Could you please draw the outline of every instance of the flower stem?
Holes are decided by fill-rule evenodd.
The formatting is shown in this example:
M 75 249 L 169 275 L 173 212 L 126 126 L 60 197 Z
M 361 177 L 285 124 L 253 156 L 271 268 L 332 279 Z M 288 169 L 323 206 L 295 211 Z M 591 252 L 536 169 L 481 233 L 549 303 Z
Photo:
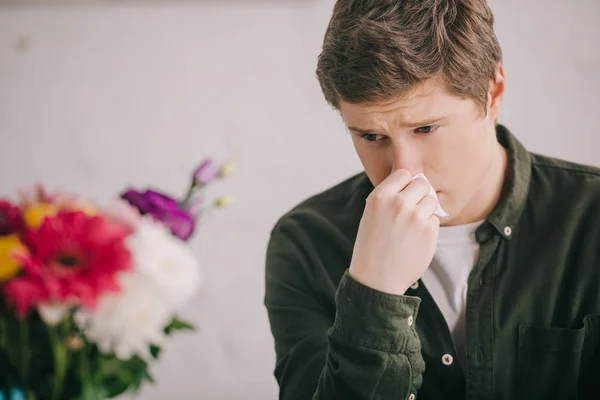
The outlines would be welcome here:
M 91 371 L 90 366 L 90 362 L 89 358 L 91 357 L 90 352 L 87 345 L 79 352 L 80 369 L 79 369 L 82 385 L 84 396 L 87 399 L 102 400 L 97 393 L 96 388 L 94 384 L 94 378 Z
M 59 400 L 63 389 L 63 386 L 68 364 L 68 349 L 66 341 L 67 336 L 70 329 L 69 320 L 67 317 L 66 321 L 62 322 L 58 325 L 49 329 L 51 342 L 54 358 L 54 382 L 52 399 Z
M 196 191 L 201 189 L 203 187 L 202 186 L 194 181 L 193 180 L 189 187 L 187 192 L 183 199 L 180 203 L 180 206 L 184 209 L 188 207 L 189 203 Z

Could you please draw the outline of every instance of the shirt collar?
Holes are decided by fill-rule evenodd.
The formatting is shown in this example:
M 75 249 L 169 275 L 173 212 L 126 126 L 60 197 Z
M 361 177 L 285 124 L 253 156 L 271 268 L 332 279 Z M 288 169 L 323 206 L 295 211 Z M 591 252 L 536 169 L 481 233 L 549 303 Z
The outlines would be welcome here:
M 531 155 L 526 149 L 512 134 L 507 128 L 502 125 L 498 124 L 496 128 L 497 138 L 500 144 L 505 147 L 508 153 L 508 164 L 500 199 L 498 203 L 486 220 L 504 238 L 508 240 L 512 238 L 514 228 L 517 224 L 524 210 L 529 191 L 529 187 L 531 178 Z M 490 237 L 485 230 L 486 223 L 477 231 L 477 241 L 481 243 Z

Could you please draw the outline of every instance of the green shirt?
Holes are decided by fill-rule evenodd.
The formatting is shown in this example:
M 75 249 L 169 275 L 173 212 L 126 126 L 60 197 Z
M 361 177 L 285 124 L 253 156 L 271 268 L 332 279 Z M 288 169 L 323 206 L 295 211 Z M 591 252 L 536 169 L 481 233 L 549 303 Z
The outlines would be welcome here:
M 443 316 L 422 282 L 402 296 L 383 293 L 360 284 L 347 274 L 357 230 L 366 199 L 373 187 L 364 172 L 301 203 L 281 218 L 272 231 L 266 258 L 266 286 L 265 301 L 275 342 L 276 356 L 275 376 L 279 384 L 281 399 L 317 399 L 321 400 L 386 399 L 600 399 L 600 170 L 528 152 L 504 126 L 498 125 L 497 138 L 509 153 L 509 166 L 500 202 L 475 234 L 481 249 L 479 259 L 469 276 L 466 312 L 466 365 L 448 361 L 447 355 L 455 355 L 452 338 Z

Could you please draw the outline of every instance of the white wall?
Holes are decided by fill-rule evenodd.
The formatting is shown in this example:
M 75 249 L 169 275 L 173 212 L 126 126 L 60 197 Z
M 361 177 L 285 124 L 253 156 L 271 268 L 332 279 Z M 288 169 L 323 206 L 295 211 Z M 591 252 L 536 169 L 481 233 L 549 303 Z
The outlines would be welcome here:
M 176 194 L 184 190 L 195 162 L 208 155 L 239 160 L 236 174 L 213 191 L 234 194 L 238 203 L 208 220 L 193 245 L 204 261 L 208 284 L 184 314 L 202 327 L 198 335 L 179 335 L 164 352 L 162 362 L 153 369 L 158 385 L 145 387 L 140 399 L 275 399 L 278 393 L 272 374 L 274 353 L 265 310 L 262 306 L 264 253 L 269 231 L 278 216 L 300 200 L 361 170 L 339 118 L 323 101 L 314 74 L 316 58 L 333 1 L 242 1 L 141 5 L 137 4 L 46 7 L 0 6 L 0 195 L 10 195 L 15 188 L 41 181 L 105 201 L 128 184 L 143 186 L 150 184 Z M 505 52 L 508 92 L 501 119 L 531 150 L 600 166 L 600 138 L 595 121 L 600 101 L 599 4 L 596 0 L 492 0 L 491 4 L 497 16 L 497 31 Z

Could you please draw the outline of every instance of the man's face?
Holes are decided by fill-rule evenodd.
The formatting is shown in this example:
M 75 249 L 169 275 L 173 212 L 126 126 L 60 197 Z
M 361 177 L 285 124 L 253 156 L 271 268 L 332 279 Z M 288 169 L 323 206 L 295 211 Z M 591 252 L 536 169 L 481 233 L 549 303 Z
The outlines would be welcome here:
M 485 181 L 497 157 L 499 145 L 496 138 L 495 124 L 504 89 L 503 72 L 501 68 L 496 83 L 491 82 L 487 115 L 485 115 L 481 106 L 472 100 L 462 99 L 448 93 L 443 84 L 434 80 L 423 83 L 407 95 L 382 104 L 372 105 L 340 103 L 340 112 L 352 135 L 354 146 L 372 184 L 377 187 L 393 170 L 406 169 L 413 175 L 420 172 L 424 173 L 438 193 L 440 204 L 449 215 L 443 222 L 449 224 L 482 195 L 481 191 L 486 189 Z

